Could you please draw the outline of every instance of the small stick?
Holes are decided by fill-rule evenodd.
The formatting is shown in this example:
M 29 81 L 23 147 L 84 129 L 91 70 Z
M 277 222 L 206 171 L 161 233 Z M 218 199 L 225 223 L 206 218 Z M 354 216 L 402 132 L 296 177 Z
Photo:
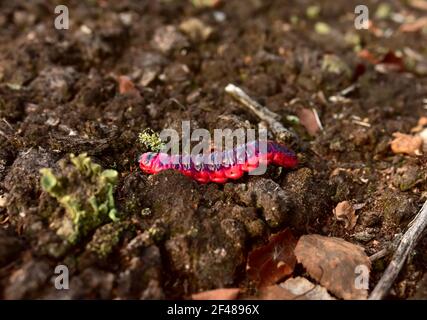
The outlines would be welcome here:
M 391 261 L 380 280 L 369 296 L 369 300 L 378 300 L 384 298 L 390 289 L 393 283 L 400 271 L 409 254 L 414 248 L 418 240 L 420 239 L 423 232 L 427 225 L 427 201 L 426 201 L 416 216 L 409 225 L 408 229 L 402 237 L 395 253 Z
M 380 259 L 384 257 L 388 254 L 389 250 L 389 248 L 385 248 L 376 253 L 370 256 L 369 257 L 370 261 L 373 262 Z
M 386 246 L 386 247 L 381 250 L 370 256 L 369 257 L 370 261 L 373 262 L 382 258 L 386 256 L 391 252 L 395 251 L 399 244 L 401 239 L 402 239 L 402 234 L 400 233 L 397 235 L 396 235 L 392 242 L 387 245 Z
M 5 139 L 9 140 L 9 138 L 1 129 L 0 131 L 0 135 L 4 137 Z
M 261 120 L 267 122 L 270 128 L 277 139 L 282 141 L 286 143 L 292 144 L 296 142 L 297 136 L 293 133 L 284 127 L 280 121 L 280 116 L 267 108 L 263 106 L 254 100 L 240 88 L 232 84 L 228 84 L 225 89 L 225 91 L 238 101 L 254 114 Z

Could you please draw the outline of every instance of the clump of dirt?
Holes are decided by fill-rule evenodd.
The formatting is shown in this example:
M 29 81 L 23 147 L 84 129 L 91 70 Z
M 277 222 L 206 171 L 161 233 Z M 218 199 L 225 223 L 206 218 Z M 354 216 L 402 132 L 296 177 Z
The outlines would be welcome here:
M 395 132 L 409 134 L 425 111 L 427 88 L 424 31 L 401 32 L 401 20 L 374 14 L 378 6 L 377 1 L 368 1 L 374 25 L 368 30 L 355 30 L 352 17 L 357 1 L 313 1 L 220 1 L 213 7 L 198 7 L 191 1 L 171 1 L 69 2 L 70 27 L 67 31 L 53 28 L 55 0 L 0 2 L 0 298 L 140 298 L 145 299 L 184 298 L 201 291 L 225 287 L 240 287 L 243 292 L 255 290 L 245 272 L 249 252 L 266 242 L 270 235 L 289 228 L 296 237 L 310 233 L 341 238 L 363 247 L 369 256 L 392 244 L 396 234 L 403 232 L 425 199 L 426 185 L 426 155 L 394 154 L 389 147 Z M 292 126 L 301 139 L 296 149 L 301 160 L 298 168 L 290 170 L 272 167 L 262 177 L 250 176 L 222 185 L 201 185 L 177 172 L 168 171 L 152 176 L 142 174 L 134 163 L 142 149 L 138 142 L 139 134 L 148 128 L 156 132 L 166 128 L 181 130 L 181 121 L 191 121 L 191 128 L 205 128 L 212 132 L 216 128 L 255 128 L 260 121 L 223 92 L 228 83 L 239 85 L 255 99 L 280 115 L 283 125 Z M 389 298 L 420 297 L 425 283 L 427 240 L 423 237 L 392 288 Z M 105 204 L 104 215 L 71 242 L 57 231 L 74 225 L 51 217 L 66 217 L 63 198 L 68 194 L 76 195 L 85 212 Z M 90 162 L 117 175 L 104 189 L 80 175 L 71 164 L 60 165 L 72 153 L 77 155 L 86 153 Z M 332 210 L 343 200 L 358 206 L 356 226 L 351 230 L 335 218 Z M 49 177 L 61 177 L 66 193 L 54 192 L 40 184 L 41 168 L 51 168 Z M 60 292 L 53 285 L 57 265 L 66 265 L 70 272 L 70 290 Z M 315 110 L 320 122 L 316 131 L 307 131 L 299 117 L 301 109 Z M 390 11 L 408 14 L 415 18 L 423 15 L 419 10 L 399 1 L 389 1 Z M 387 255 L 373 263 L 370 287 L 379 279 L 391 256 Z M 123 79 L 132 83 L 132 91 L 119 86 Z M 119 220 L 113 222 L 107 215 L 113 211 Z M 94 195 L 98 205 L 89 203 Z

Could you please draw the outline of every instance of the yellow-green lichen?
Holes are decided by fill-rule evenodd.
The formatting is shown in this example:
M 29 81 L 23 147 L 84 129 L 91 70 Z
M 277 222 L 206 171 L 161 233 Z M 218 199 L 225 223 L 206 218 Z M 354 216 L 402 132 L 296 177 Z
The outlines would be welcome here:
M 161 139 L 159 134 L 155 132 L 151 129 L 148 128 L 139 133 L 138 138 L 139 142 L 142 146 L 144 148 L 148 150 L 150 150 L 154 152 L 158 152 L 164 147 L 164 143 Z
M 116 170 L 103 170 L 99 164 L 93 163 L 86 153 L 76 156 L 71 153 L 70 158 L 71 165 L 68 161 L 61 161 L 60 166 L 62 171 L 58 174 L 54 174 L 52 169 L 48 168 L 41 169 L 41 187 L 65 209 L 66 214 L 60 222 L 57 216 L 53 216 L 54 221 L 51 221 L 51 226 L 58 227 L 57 234 L 73 243 L 100 225 L 110 220 L 117 221 L 117 212 L 115 205 L 113 194 L 115 185 L 117 184 L 118 174 Z
M 107 257 L 111 254 L 113 250 L 119 243 L 124 233 L 131 228 L 130 224 L 126 222 L 116 222 L 104 225 L 96 230 L 92 239 L 87 246 L 87 250 L 88 250 L 98 255 L 98 257 L 103 258 Z

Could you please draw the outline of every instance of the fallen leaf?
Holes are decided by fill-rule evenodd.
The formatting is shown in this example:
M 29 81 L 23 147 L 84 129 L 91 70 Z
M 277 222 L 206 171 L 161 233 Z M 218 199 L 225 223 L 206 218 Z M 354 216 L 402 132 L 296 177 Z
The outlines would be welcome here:
M 292 300 L 296 298 L 297 297 L 286 289 L 278 285 L 270 285 L 272 286 L 267 286 L 260 289 L 256 298 L 260 299 L 261 300 Z M 302 301 L 306 298 L 302 297 L 301 299 Z
M 393 52 L 389 51 L 381 60 L 375 67 L 375 70 L 381 73 L 400 72 L 406 71 L 405 70 L 405 65 L 402 57 L 398 56 Z
M 138 92 L 138 91 L 135 86 L 131 79 L 127 76 L 119 76 L 118 80 L 119 86 L 119 93 L 121 94 L 132 93 L 137 94 Z
M 358 53 L 358 57 L 359 57 L 371 63 L 372 64 L 376 64 L 380 62 L 380 60 L 375 57 L 374 56 L 369 50 L 365 49 L 363 49 Z
M 427 152 L 427 128 L 423 129 L 420 133 L 419 131 L 418 136 L 422 139 L 423 143 L 423 147 L 422 148 L 424 152 Z
M 377 37 L 383 37 L 384 35 L 384 31 L 380 28 L 376 26 L 373 20 L 369 20 L 368 23 L 368 30 Z
M 0 208 L 1 208 L 5 207 L 7 203 L 7 199 L 5 195 L 0 195 Z
M 293 299 L 315 300 L 337 300 L 331 296 L 323 286 L 317 285 L 302 277 L 297 277 L 295 278 L 291 278 L 287 280 L 279 285 L 280 287 L 285 289 L 296 297 Z
M 402 24 L 399 29 L 399 31 L 404 32 L 415 32 L 419 31 L 425 27 L 427 26 L 427 17 L 422 17 L 413 22 L 407 23 Z
M 416 127 L 412 128 L 411 131 L 413 133 L 417 133 L 422 131 L 427 125 L 427 117 L 421 117 L 418 122 Z
M 194 294 L 192 294 L 192 300 L 234 300 L 238 297 L 240 290 L 239 288 L 223 288 L 219 289 L 216 289 L 202 292 Z
M 418 9 L 427 11 L 427 1 L 423 0 L 408 0 L 408 4 L 412 7 Z
M 322 129 L 322 126 L 319 118 L 317 113 L 314 109 L 302 108 L 297 111 L 297 115 L 299 119 L 301 124 L 305 127 L 307 131 L 311 136 L 315 136 L 318 131 Z
M 257 282 L 259 287 L 263 287 L 276 283 L 292 273 L 294 269 L 296 262 L 295 256 L 293 252 L 296 244 L 296 240 L 289 229 L 285 229 L 285 230 L 272 236 L 269 240 L 268 244 L 254 250 L 249 254 L 247 270 L 249 277 Z
M 369 50 L 363 49 L 358 53 L 358 57 L 374 65 L 375 65 L 375 70 L 381 73 L 397 72 L 401 72 L 405 71 L 405 65 L 402 57 L 398 56 L 394 52 L 390 51 L 385 54 L 382 58 L 378 58 L 373 55 Z
M 299 263 L 303 264 L 309 275 L 337 297 L 345 299 L 366 299 L 368 293 L 366 289 L 361 288 L 357 288 L 356 283 L 359 268 L 366 268 L 370 271 L 370 261 L 368 257 L 364 252 L 363 248 L 339 238 L 320 236 L 322 235 L 304 235 L 299 240 L 295 249 L 295 254 Z
M 344 172 L 349 171 L 344 168 L 337 167 L 339 168 L 336 168 L 331 172 L 330 177 L 334 177 L 338 175 L 342 172 Z
M 392 134 L 395 139 L 391 142 L 391 149 L 393 153 L 398 154 L 421 155 L 421 149 L 423 142 L 422 138 L 419 136 L 414 136 L 397 132 Z
M 335 216 L 338 221 L 344 221 L 346 230 L 347 229 L 353 229 L 355 226 L 358 218 L 359 217 L 355 215 L 355 209 L 353 205 L 348 201 L 343 201 L 339 203 L 338 203 L 336 207 L 333 211 Z

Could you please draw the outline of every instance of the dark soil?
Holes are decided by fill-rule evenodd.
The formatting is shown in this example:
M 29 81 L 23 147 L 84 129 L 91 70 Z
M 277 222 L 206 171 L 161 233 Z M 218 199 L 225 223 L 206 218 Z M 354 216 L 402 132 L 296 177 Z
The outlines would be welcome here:
M 144 299 L 185 298 L 196 292 L 225 287 L 239 287 L 249 295 L 255 291 L 245 272 L 248 253 L 274 233 L 289 227 L 295 236 L 312 233 L 343 238 L 364 247 L 369 256 L 387 247 L 398 233 L 403 232 L 426 198 L 426 156 L 394 155 L 388 146 L 394 132 L 408 133 L 426 113 L 423 100 L 427 98 L 427 79 L 421 67 L 398 72 L 378 72 L 373 64 L 358 58 L 355 44 L 379 56 L 408 48 L 427 59 L 426 34 L 393 32 L 390 36 L 376 36 L 371 31 L 354 29 L 354 11 L 357 1 L 322 1 L 319 17 L 307 18 L 306 9 L 316 1 L 223 1 L 214 8 L 196 8 L 188 1 L 101 1 L 69 1 L 70 30 L 56 30 L 53 26 L 55 1 L 0 1 L 0 297 L 9 299 L 36 298 L 140 298 Z M 191 120 L 192 128 L 224 128 L 255 127 L 260 121 L 225 94 L 224 89 L 229 82 L 239 85 L 255 99 L 283 117 L 284 126 L 293 126 L 301 138 L 297 151 L 302 161 L 294 171 L 270 168 L 264 176 L 247 176 L 233 183 L 201 185 L 177 172 L 168 171 L 152 176 L 141 173 L 134 161 L 142 150 L 138 144 L 138 133 L 145 129 L 181 128 L 181 121 Z M 104 222 L 74 244 L 65 243 L 55 231 L 57 203 L 40 186 L 40 168 L 50 167 L 59 172 L 61 160 L 84 152 L 104 168 L 118 170 L 119 180 L 114 196 L 120 223 Z M 424 236 L 411 255 L 388 297 L 404 299 L 416 295 L 416 285 L 423 277 L 427 263 L 427 240 Z M 288 115 L 295 115 L 302 108 L 316 108 L 324 129 L 311 138 L 302 126 L 286 121 Z M 357 213 L 359 217 L 355 229 L 349 230 L 333 216 L 335 204 L 345 200 L 364 205 Z M 209 38 L 180 31 L 179 24 L 194 16 L 213 29 Z M 60 264 L 68 265 L 71 274 L 70 290 L 60 291 L 54 288 L 55 267 Z M 374 262 L 370 284 L 372 289 L 390 260 L 389 256 Z M 418 18 L 425 13 L 397 1 L 388 1 L 394 13 L 411 13 Z M 137 91 L 120 94 L 117 79 L 126 74 L 135 84 Z M 324 57 L 333 54 L 346 65 L 334 73 L 324 67 Z M 392 19 L 377 19 L 375 25 L 383 30 L 396 30 L 400 26 Z M 319 20 L 331 26 L 328 34 L 315 33 L 315 25 Z M 343 98 L 329 99 L 354 83 L 356 88 Z M 372 17 L 378 6 L 378 1 L 367 1 Z M 355 35 L 360 37 L 357 44 L 348 40 Z

